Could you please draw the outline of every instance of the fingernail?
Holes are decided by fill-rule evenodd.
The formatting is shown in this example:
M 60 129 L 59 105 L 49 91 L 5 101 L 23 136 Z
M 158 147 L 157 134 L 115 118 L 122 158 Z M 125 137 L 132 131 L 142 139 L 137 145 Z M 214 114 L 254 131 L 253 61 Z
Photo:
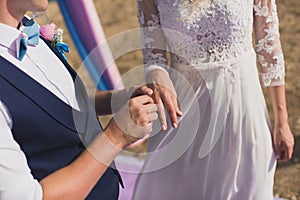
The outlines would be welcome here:
M 173 127 L 176 128 L 177 128 L 177 124 L 175 123 L 173 123 Z
M 166 126 L 164 125 L 162 125 L 162 130 L 165 131 L 166 130 Z
M 145 94 L 148 95 L 152 95 L 152 90 L 147 90 L 149 89 L 145 90 Z

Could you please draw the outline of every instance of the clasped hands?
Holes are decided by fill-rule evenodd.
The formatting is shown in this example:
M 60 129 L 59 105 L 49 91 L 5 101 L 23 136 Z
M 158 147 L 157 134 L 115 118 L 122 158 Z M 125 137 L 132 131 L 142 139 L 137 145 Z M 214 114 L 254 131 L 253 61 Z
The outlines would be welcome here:
M 123 142 L 121 148 L 130 147 L 140 143 L 149 137 L 149 136 L 152 131 L 152 123 L 158 119 L 159 119 L 163 132 L 168 129 L 164 106 L 169 116 L 173 127 L 177 129 L 178 123 L 177 117 L 181 117 L 182 113 L 179 108 L 177 101 L 176 93 L 171 81 L 160 69 L 156 71 L 152 72 L 152 77 L 157 77 L 155 81 L 147 84 L 147 86 L 135 87 L 125 90 L 117 91 L 114 99 L 118 99 L 115 104 L 112 100 L 112 107 L 115 107 L 115 113 L 114 118 L 110 121 L 110 126 L 117 127 L 121 133 L 118 138 L 118 143 Z
M 128 104 L 129 117 L 133 120 L 135 124 L 139 125 L 139 128 L 134 128 L 133 124 L 125 124 L 126 120 L 119 120 L 124 128 L 125 132 L 132 133 L 135 139 L 131 140 L 131 143 L 138 139 L 147 138 L 152 130 L 152 122 L 159 119 L 162 130 L 168 130 L 164 108 L 165 107 L 173 127 L 177 129 L 178 123 L 177 117 L 181 117 L 183 114 L 180 110 L 177 101 L 177 96 L 173 84 L 168 75 L 165 71 L 157 69 L 150 72 L 147 76 L 147 87 L 143 86 L 137 89 L 133 94 Z M 281 161 L 286 161 L 291 159 L 294 145 L 294 140 L 286 119 L 286 123 L 281 123 L 279 127 L 277 122 L 273 131 L 273 143 L 275 152 L 278 160 Z M 122 108 L 120 114 L 125 112 Z M 279 116 L 285 116 L 280 114 Z M 120 119 L 117 115 L 117 119 Z

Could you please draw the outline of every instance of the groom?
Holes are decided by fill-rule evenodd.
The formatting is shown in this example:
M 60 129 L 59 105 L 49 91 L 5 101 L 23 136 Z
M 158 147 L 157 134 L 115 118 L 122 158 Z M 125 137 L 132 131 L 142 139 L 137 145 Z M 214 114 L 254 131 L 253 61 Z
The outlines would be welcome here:
M 114 167 L 113 159 L 125 147 L 143 137 L 151 131 L 151 122 L 157 119 L 157 108 L 150 97 L 152 90 L 146 87 L 140 87 L 130 100 L 115 114 L 117 120 L 112 119 L 104 131 L 99 123 L 94 108 L 89 100 L 84 87 L 74 71 L 60 54 L 46 40 L 28 37 L 25 33 L 25 29 L 34 24 L 23 16 L 28 11 L 36 12 L 45 10 L 48 4 L 47 0 L 0 0 L 0 143 L 0 199 L 30 199 L 103 199 L 112 200 L 118 198 L 119 183 L 121 179 L 118 172 Z M 110 105 L 112 91 L 97 93 L 95 99 L 98 115 L 102 110 L 111 110 L 105 105 Z M 125 91 L 121 91 L 118 96 L 124 96 Z M 32 39 L 34 43 L 28 43 Z

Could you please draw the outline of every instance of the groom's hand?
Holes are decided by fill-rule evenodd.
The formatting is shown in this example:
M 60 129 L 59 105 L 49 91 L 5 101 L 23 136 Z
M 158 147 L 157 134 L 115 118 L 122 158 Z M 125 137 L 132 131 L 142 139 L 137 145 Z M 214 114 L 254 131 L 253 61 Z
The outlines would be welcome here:
M 158 112 L 157 114 L 158 109 L 152 98 L 147 95 L 141 95 L 136 97 L 132 97 L 115 115 L 111 121 L 109 126 L 115 130 L 116 135 L 112 138 L 113 142 L 121 148 L 127 147 L 129 145 L 139 140 L 149 136 L 152 130 L 152 122 L 158 119 Z M 148 88 L 142 88 L 149 91 L 147 92 L 153 92 Z
M 144 86 L 134 86 L 120 90 L 102 91 L 97 91 L 96 96 L 96 109 L 99 112 L 96 112 L 100 115 L 107 114 L 114 114 L 118 112 L 130 99 L 138 96 L 145 95 L 151 96 L 153 94 L 153 90 L 147 86 L 143 85 Z M 106 112 L 102 112 L 105 111 L 106 109 Z

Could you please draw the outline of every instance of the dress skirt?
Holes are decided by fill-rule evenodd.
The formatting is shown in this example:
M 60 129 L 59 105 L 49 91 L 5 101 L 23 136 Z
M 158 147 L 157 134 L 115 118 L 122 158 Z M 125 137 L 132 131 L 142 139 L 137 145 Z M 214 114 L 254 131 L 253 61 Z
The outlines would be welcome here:
M 276 161 L 272 145 L 271 129 L 266 105 L 260 84 L 256 64 L 256 55 L 252 49 L 243 55 L 227 61 L 201 64 L 188 65 L 177 63 L 172 63 L 172 69 L 170 75 L 177 93 L 179 104 L 184 114 L 179 120 L 179 127 L 173 130 L 169 122 L 167 131 L 158 131 L 159 124 L 155 125 L 153 133 L 148 142 L 148 151 L 146 159 L 137 180 L 133 195 L 133 200 L 255 200 L 273 200 L 273 184 Z

